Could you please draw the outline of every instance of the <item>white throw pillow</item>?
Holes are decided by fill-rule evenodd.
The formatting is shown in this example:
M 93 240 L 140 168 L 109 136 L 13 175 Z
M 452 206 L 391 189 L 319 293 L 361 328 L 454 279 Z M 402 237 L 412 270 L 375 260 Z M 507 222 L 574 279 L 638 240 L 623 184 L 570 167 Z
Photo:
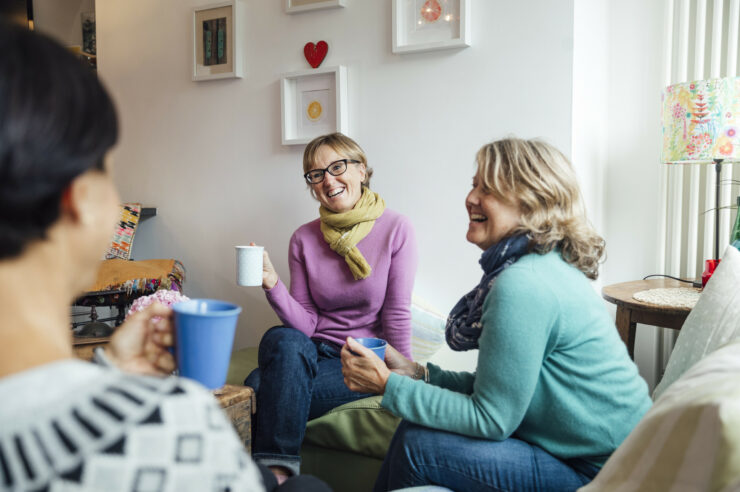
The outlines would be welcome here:
M 411 311 L 412 336 L 411 339 L 411 351 L 413 360 L 422 363 L 426 363 L 445 343 L 445 328 L 447 316 L 439 312 L 433 307 L 415 295 L 412 300 Z
M 697 303 L 687 318 L 679 333 L 675 346 L 668 363 L 663 378 L 653 393 L 653 399 L 657 399 L 671 384 L 680 378 L 682 374 L 705 356 L 729 341 L 740 337 L 740 251 L 729 245 L 718 267 L 704 289 Z
M 713 352 L 691 368 L 660 397 L 636 427 L 608 460 L 601 471 L 590 484 L 580 489 L 579 492 L 614 491 L 660 491 L 683 492 L 712 491 L 740 491 L 740 341 L 735 341 Z

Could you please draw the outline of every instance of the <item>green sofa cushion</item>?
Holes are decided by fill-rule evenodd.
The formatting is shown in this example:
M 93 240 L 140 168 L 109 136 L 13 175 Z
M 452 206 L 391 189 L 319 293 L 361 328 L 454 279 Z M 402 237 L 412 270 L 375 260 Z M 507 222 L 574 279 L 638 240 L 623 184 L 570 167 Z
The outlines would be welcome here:
M 374 396 L 345 404 L 333 409 L 322 416 L 309 422 L 307 426 L 304 442 L 313 445 L 352 452 L 363 455 L 377 458 L 382 460 L 388 449 L 392 437 L 401 419 L 380 406 L 381 396 Z
M 248 347 L 250 348 L 241 349 L 233 352 L 231 358 L 226 380 L 226 384 L 239 385 L 243 385 L 244 381 L 251 371 L 258 367 L 258 349 L 255 347 Z

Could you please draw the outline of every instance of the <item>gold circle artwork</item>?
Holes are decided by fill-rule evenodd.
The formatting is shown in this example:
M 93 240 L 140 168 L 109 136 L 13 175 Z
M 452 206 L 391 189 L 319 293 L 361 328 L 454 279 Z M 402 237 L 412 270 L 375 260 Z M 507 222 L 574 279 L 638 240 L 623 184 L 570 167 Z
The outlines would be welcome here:
M 323 109 L 321 103 L 314 100 L 308 106 L 306 112 L 308 119 L 312 121 L 318 121 L 321 117 L 323 113 Z

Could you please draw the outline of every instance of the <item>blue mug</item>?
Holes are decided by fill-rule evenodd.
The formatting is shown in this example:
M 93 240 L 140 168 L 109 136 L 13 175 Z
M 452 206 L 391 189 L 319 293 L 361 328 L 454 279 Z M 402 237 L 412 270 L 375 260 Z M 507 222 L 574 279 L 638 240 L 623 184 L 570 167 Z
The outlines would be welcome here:
M 193 299 L 173 305 L 175 329 L 175 354 L 180 376 L 195 380 L 212 390 L 222 387 L 225 383 L 229 365 L 237 321 L 242 308 L 227 302 L 210 299 Z
M 364 337 L 354 339 L 359 343 L 373 351 L 381 360 L 384 360 L 385 351 L 386 349 L 387 343 L 384 339 Z

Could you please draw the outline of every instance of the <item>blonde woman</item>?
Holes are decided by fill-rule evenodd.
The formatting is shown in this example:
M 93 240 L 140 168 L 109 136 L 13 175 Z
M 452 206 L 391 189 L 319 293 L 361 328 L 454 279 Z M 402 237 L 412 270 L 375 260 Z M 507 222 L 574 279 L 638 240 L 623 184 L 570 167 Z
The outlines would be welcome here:
M 347 336 L 384 338 L 406 356 L 410 357 L 411 322 L 410 305 L 417 260 L 417 254 L 413 228 L 406 217 L 386 207 L 383 198 L 368 188 L 372 172 L 364 152 L 354 140 L 339 132 L 315 138 L 305 149 L 303 159 L 303 176 L 313 197 L 319 202 L 319 218 L 301 226 L 291 237 L 289 248 L 290 289 L 282 282 L 265 252 L 263 285 L 268 301 L 284 324 L 267 330 L 259 344 L 259 367 L 246 378 L 245 384 L 256 389 L 257 409 L 255 424 L 254 458 L 257 462 L 270 467 L 279 480 L 300 473 L 299 453 L 307 422 L 342 404 L 368 396 L 367 393 L 350 391 L 344 383 L 339 352 Z
M 557 149 L 540 141 L 509 138 L 484 145 L 477 154 L 477 171 L 465 203 L 469 217 L 467 240 L 484 250 L 480 262 L 484 272 L 480 283 L 454 306 L 447 323 L 447 342 L 455 350 L 479 349 L 476 373 L 447 372 L 434 365 L 420 366 L 388 347 L 385 364 L 350 338 L 342 354 L 344 377 L 349 389 L 383 394 L 382 406 L 404 418 L 395 435 L 375 487 L 379 491 L 432 483 L 456 490 L 574 490 L 590 481 L 651 405 L 646 386 L 630 358 L 601 299 L 588 282 L 598 276 L 598 265 L 604 253 L 604 242 L 587 223 L 572 165 Z M 405 377 L 423 373 L 425 382 Z

